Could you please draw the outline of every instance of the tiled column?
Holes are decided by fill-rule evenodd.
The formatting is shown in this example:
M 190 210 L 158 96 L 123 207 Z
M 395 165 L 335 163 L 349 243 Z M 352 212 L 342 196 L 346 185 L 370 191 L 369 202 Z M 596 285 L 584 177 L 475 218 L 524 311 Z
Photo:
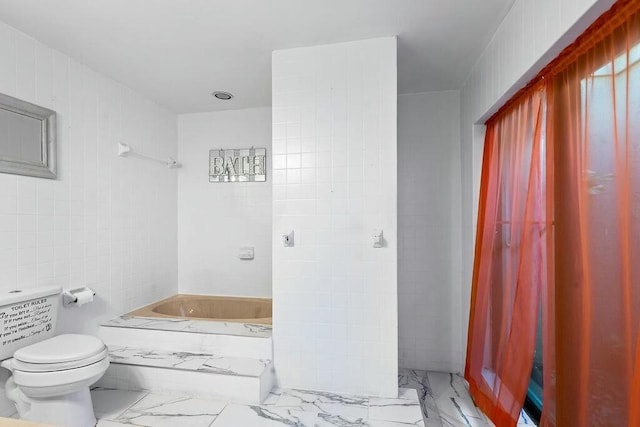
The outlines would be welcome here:
M 276 51 L 273 55 L 273 245 L 274 356 L 279 384 L 286 387 L 389 396 L 397 395 L 397 105 L 396 38 L 390 37 L 355 42 Z M 382 248 L 373 248 L 373 230 L 383 230 L 384 244 Z M 294 230 L 294 245 L 285 248 L 280 237 Z

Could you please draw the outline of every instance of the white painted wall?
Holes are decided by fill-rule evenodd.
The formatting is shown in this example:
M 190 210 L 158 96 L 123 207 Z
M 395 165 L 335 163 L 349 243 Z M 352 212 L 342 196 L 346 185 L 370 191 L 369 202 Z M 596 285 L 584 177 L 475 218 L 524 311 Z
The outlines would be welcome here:
M 274 356 L 279 383 L 286 387 L 391 396 L 397 395 L 397 169 L 397 109 L 396 38 L 383 38 L 363 41 L 277 51 L 273 52 L 273 173 L 274 215 L 273 238 Z M 371 235 L 374 228 L 384 229 L 386 243 L 385 248 L 373 249 Z M 295 230 L 295 247 L 283 247 L 280 236 Z
M 462 313 L 463 339 L 461 348 L 466 348 L 466 333 L 468 322 L 477 209 L 484 137 L 484 127 L 479 125 L 496 111 L 579 35 L 601 14 L 613 4 L 615 0 L 541 0 L 533 2 L 528 0 L 517 0 L 496 32 L 469 75 L 461 91 L 461 106 L 462 218 L 462 255 L 463 287 L 462 298 L 464 302 Z
M 58 332 L 95 332 L 100 321 L 177 292 L 177 172 L 158 164 L 138 159 L 117 157 L 117 142 L 123 141 L 142 153 L 159 157 L 175 156 L 177 150 L 176 115 L 132 91 L 14 29 L 0 22 L 0 92 L 55 110 L 58 114 L 58 180 L 52 180 L 0 174 L 0 292 L 53 285 L 68 287 L 90 286 L 98 293 L 94 303 L 78 308 L 61 308 Z M 12 412 L 13 408 L 3 397 L 0 404 L 0 415 Z M 0 383 L 4 384 L 6 372 L 3 368 Z
M 271 297 L 271 231 L 272 211 L 271 192 L 273 179 L 270 160 L 271 150 L 271 108 L 257 108 L 208 113 L 180 115 L 178 121 L 179 157 L 185 166 L 179 172 L 178 196 L 179 288 L 182 293 Z M 210 183 L 208 177 L 210 149 L 248 148 L 252 146 L 267 148 L 267 182 L 247 183 Z M 255 246 L 255 260 L 239 260 L 238 255 L 239 246 Z
M 463 349 L 460 345 L 462 300 L 461 295 L 461 263 L 460 184 L 460 93 L 455 91 L 402 95 L 398 97 L 398 261 L 399 333 L 399 364 L 403 367 L 450 372 L 460 372 L 464 363 Z

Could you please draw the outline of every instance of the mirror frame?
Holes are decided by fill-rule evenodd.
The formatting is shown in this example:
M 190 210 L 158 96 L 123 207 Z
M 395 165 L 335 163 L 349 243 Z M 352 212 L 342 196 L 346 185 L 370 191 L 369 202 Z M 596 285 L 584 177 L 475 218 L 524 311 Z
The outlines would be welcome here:
M 37 119 L 41 122 L 41 137 L 39 143 L 41 150 L 41 162 L 32 162 L 3 158 L 0 152 L 0 173 L 5 173 L 52 179 L 56 179 L 57 175 L 56 164 L 56 126 L 57 128 L 56 112 L 52 110 L 6 95 L 0 93 L 0 109 Z

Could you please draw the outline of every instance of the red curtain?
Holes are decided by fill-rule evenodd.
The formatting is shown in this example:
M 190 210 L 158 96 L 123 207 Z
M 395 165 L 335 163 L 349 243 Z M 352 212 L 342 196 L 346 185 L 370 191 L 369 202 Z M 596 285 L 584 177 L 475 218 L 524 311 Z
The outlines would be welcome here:
M 624 0 L 617 3 L 543 71 L 535 83 L 522 91 L 488 122 L 483 164 L 466 367 L 465 375 L 476 403 L 498 427 L 515 425 L 525 397 L 531 371 L 539 309 L 542 313 L 544 390 L 542 424 L 546 427 L 640 427 L 640 0 Z
M 538 87 L 487 124 L 483 165 L 474 275 L 471 319 L 465 377 L 478 406 L 498 425 L 515 425 L 525 397 L 533 360 L 540 291 L 546 282 L 546 237 L 549 226 L 547 222 L 544 161 L 545 151 L 542 135 L 544 120 L 544 91 Z
M 549 389 L 555 385 L 555 412 L 545 414 L 546 426 L 631 426 L 631 414 L 640 404 L 631 400 L 638 329 L 640 321 L 640 15 L 637 1 L 618 8 L 613 17 L 586 35 L 582 42 L 548 77 L 549 121 L 554 125 L 547 130 L 549 146 L 554 152 L 555 276 L 555 322 L 551 323 L 556 336 L 549 369 L 545 363 L 545 390 L 549 377 Z
M 629 426 L 640 426 L 640 330 L 636 344 L 636 351 L 634 372 L 634 376 L 632 386 L 631 398 L 629 402 L 630 408 L 630 417 Z

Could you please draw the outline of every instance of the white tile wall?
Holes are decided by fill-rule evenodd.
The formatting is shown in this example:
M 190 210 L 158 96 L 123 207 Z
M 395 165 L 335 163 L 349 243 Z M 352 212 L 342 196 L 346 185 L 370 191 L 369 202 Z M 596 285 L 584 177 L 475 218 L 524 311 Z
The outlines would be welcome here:
M 179 172 L 178 226 L 179 230 L 179 288 L 182 293 L 271 297 L 271 259 L 272 185 L 273 179 L 270 158 L 267 162 L 267 182 L 249 183 L 208 183 L 208 157 L 210 149 L 262 147 L 267 148 L 267 155 L 271 156 L 271 108 L 256 108 L 209 113 L 179 115 L 179 155 L 184 166 Z M 255 260 L 241 260 L 237 258 L 239 246 L 254 246 Z
M 398 97 L 398 248 L 399 346 L 399 366 L 416 369 L 455 372 L 462 371 L 464 361 L 463 348 L 459 345 L 461 338 L 460 314 L 462 307 L 461 295 L 460 200 L 460 95 L 458 91 L 402 95 Z
M 98 293 L 95 303 L 79 308 L 61 309 L 58 332 L 80 331 L 94 333 L 100 320 L 176 292 L 177 286 L 177 180 L 175 171 L 154 163 L 116 157 L 116 142 L 122 141 L 147 154 L 160 157 L 175 156 L 177 148 L 176 116 L 163 108 L 12 28 L 0 22 L 0 92 L 58 111 L 58 154 L 59 176 L 56 181 L 0 173 L 0 290 L 56 285 L 67 287 L 90 286 Z M 5 398 L 0 400 L 0 415 L 12 410 Z M 0 381 L 3 385 L 6 375 L 3 369 Z
M 390 396 L 397 396 L 397 172 L 396 113 L 397 107 L 396 38 L 382 38 L 364 41 L 278 51 L 273 53 L 273 240 L 274 358 L 280 386 Z M 373 249 L 370 235 L 375 228 L 384 229 L 386 244 L 385 248 Z M 295 229 L 295 246 L 284 248 L 280 242 L 281 235 Z
M 462 346 L 466 348 L 466 331 L 468 319 L 478 197 L 484 133 L 483 127 L 478 125 L 488 118 L 516 92 L 528 82 L 565 47 L 586 29 L 596 18 L 613 4 L 615 0 L 542 0 L 534 2 L 526 0 L 516 0 L 514 4 L 469 75 L 461 91 L 461 108 L 462 216 L 462 246 L 463 296 L 464 306 L 462 312 L 463 339 Z

